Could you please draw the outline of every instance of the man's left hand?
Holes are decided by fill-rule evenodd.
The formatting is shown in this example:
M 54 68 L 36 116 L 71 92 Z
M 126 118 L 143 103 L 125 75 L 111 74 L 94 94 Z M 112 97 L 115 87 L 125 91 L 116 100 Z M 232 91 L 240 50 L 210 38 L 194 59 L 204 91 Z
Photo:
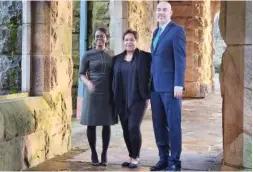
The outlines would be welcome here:
M 177 86 L 175 86 L 174 89 L 174 97 L 177 98 L 181 98 L 183 95 L 183 87 Z

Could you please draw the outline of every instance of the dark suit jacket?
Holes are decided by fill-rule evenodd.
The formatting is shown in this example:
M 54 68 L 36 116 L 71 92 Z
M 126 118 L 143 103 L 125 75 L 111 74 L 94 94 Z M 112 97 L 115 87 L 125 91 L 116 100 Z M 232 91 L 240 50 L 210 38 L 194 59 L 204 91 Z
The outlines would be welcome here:
M 128 98 L 127 107 L 129 108 L 135 101 L 149 99 L 150 97 L 150 72 L 151 54 L 147 52 L 136 49 L 134 53 L 133 58 L 131 62 L 132 68 L 131 76 L 128 82 L 130 82 L 130 86 L 128 89 Z M 112 85 L 113 89 L 113 93 L 114 101 L 116 106 L 116 110 L 118 111 L 117 107 L 120 107 L 116 104 L 120 103 L 120 94 L 119 90 L 120 76 L 120 67 L 124 59 L 125 54 L 126 56 L 126 51 L 124 51 L 124 52 L 114 57 L 113 76 L 113 81 Z
M 186 41 L 184 29 L 180 26 L 172 22 L 170 22 L 166 27 L 162 33 L 159 39 L 155 49 L 153 49 L 153 41 L 158 31 L 158 28 L 154 31 L 152 43 L 151 48 L 152 59 L 151 70 L 151 75 L 153 84 L 155 91 L 160 92 L 174 92 L 174 86 L 180 86 L 184 87 L 184 79 L 186 64 Z

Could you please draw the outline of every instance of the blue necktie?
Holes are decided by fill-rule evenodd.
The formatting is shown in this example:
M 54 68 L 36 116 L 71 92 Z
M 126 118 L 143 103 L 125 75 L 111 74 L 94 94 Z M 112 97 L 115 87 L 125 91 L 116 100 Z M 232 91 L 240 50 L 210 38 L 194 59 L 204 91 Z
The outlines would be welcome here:
M 153 42 L 153 49 L 155 49 L 157 45 L 159 39 L 162 32 L 162 30 L 160 27 Z

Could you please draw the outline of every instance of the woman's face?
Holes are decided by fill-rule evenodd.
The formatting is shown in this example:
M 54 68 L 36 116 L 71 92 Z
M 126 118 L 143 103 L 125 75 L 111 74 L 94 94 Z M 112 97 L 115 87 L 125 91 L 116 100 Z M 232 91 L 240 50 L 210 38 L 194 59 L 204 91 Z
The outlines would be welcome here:
M 129 52 L 133 52 L 134 51 L 136 47 L 137 41 L 135 38 L 135 37 L 132 33 L 128 33 L 126 36 L 125 34 L 124 41 L 125 50 Z
M 95 42 L 96 46 L 101 47 L 105 47 L 106 42 L 107 40 L 106 36 L 102 31 L 98 30 L 95 32 Z

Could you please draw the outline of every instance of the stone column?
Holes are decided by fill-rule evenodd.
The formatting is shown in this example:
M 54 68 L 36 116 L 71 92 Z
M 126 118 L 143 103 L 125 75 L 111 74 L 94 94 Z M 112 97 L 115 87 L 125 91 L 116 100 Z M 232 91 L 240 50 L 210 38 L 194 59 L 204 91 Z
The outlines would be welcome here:
M 30 87 L 31 65 L 30 55 L 31 51 L 31 2 L 29 1 L 25 1 L 23 0 L 22 3 L 23 6 L 22 10 L 22 66 L 21 64 L 22 70 L 22 80 L 21 78 L 22 86 L 22 92 L 28 92 L 30 91 Z
M 185 86 L 186 88 L 185 97 L 205 97 L 207 93 L 211 92 L 213 87 L 212 76 L 213 69 L 212 68 L 212 28 L 211 1 L 202 1 L 176 2 L 172 1 L 171 3 L 173 12 L 172 20 L 176 23 L 180 25 L 185 28 L 187 40 L 187 54 L 186 63 Z
M 220 75 L 221 90 L 223 101 L 223 139 L 224 161 L 222 170 L 232 170 L 244 167 L 245 168 L 252 168 L 251 160 L 252 152 L 251 148 L 252 128 L 252 122 L 251 124 L 252 116 L 251 108 L 252 106 L 251 101 L 252 87 L 251 83 L 252 77 L 252 68 L 251 70 L 252 56 L 251 54 L 252 50 L 252 39 L 251 30 L 252 26 L 251 21 L 251 1 L 227 1 L 221 3 L 220 26 L 221 34 L 227 45 L 226 51 L 223 55 L 222 60 Z
M 113 51 L 114 49 L 114 54 L 118 54 L 122 52 L 124 48 L 123 45 L 122 36 L 124 32 L 128 27 L 127 18 L 128 6 L 128 2 L 126 1 L 124 1 L 110 0 L 110 36 L 111 34 L 110 43 L 110 47 Z
M 151 1 L 129 1 L 128 4 L 128 24 L 129 28 L 130 28 L 137 31 L 139 35 L 139 38 L 137 46 L 141 49 L 150 52 L 150 48 L 151 44 L 153 31 L 157 28 L 156 23 L 154 19 L 155 18 L 154 11 L 156 9 L 155 2 Z
M 32 41 L 31 64 L 31 94 L 34 95 L 42 95 L 44 91 L 49 91 L 50 85 L 49 87 L 49 82 L 48 78 L 50 78 L 50 73 L 51 75 L 50 68 L 49 52 L 50 46 L 50 9 L 49 4 L 48 2 L 38 1 L 31 2 L 32 14 L 32 31 L 31 29 L 32 35 Z

